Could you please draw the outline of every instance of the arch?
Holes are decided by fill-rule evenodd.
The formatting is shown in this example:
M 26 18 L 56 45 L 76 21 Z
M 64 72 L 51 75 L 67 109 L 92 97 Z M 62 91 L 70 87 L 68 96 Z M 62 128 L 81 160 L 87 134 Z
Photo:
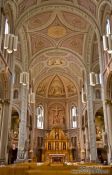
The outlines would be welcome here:
M 51 71 L 49 75 L 48 73 L 45 77 L 45 73 L 42 77 L 42 73 L 39 81 L 39 78 L 37 82 L 39 82 L 35 84 L 34 91 L 37 92 L 37 89 L 40 87 L 38 86 L 42 84 L 40 83 L 44 81 L 46 85 L 44 85 L 45 88 L 42 90 L 44 90 L 44 92 L 46 87 L 46 95 L 45 93 L 44 96 L 42 95 L 44 97 L 48 97 L 49 95 L 49 88 L 55 78 L 55 77 L 59 77 L 60 78 L 64 88 L 65 96 L 62 96 L 62 98 L 75 96 L 75 95 L 79 95 L 79 90 L 78 86 L 80 86 L 75 82 L 77 81 L 73 81 L 73 79 L 69 76 L 66 74 L 63 76 L 64 75 L 59 73 L 55 74 L 54 75 L 54 71 L 51 75 Z M 70 82 L 69 83 L 70 85 L 74 85 L 72 86 L 74 87 L 73 90 L 71 86 L 69 88 L 66 84 L 66 80 Z M 72 96 L 70 96 L 70 92 L 74 94 Z M 72 91 L 74 90 L 74 93 Z M 61 96 L 56 96 L 59 97 Z M 55 95 L 54 97 L 56 97 Z M 37 94 L 38 96 L 38 93 Z
M 105 28 L 106 20 L 107 14 L 108 16 L 110 12 L 109 11 L 108 9 L 107 11 L 108 6 L 111 12 L 111 2 L 104 0 L 105 1 L 101 1 L 101 2 L 98 9 L 98 14 L 99 28 L 101 32 L 101 34 L 105 33 Z M 103 14 L 102 12 L 103 10 Z
M 5 4 L 5 5 L 4 9 L 5 13 L 6 18 L 7 17 L 10 31 L 10 33 L 14 33 L 14 16 L 12 7 L 10 3 L 9 3 Z
M 14 103 L 12 105 L 12 111 L 17 111 L 17 112 L 19 115 L 20 117 L 20 109 L 19 105 L 18 105 Z
M 33 13 L 30 13 L 30 15 L 34 15 L 35 11 L 36 13 L 38 8 L 38 14 L 42 12 L 56 10 L 65 10 L 74 14 L 76 14 L 76 13 L 80 16 L 87 19 L 87 20 L 94 30 L 95 34 L 96 33 L 98 41 L 98 45 L 100 43 L 100 39 L 101 35 L 98 24 L 97 23 L 94 17 L 91 16 L 93 15 L 88 14 L 86 10 L 85 12 L 83 8 L 83 12 L 82 10 L 75 6 L 73 7 L 69 6 L 69 7 L 65 5 L 66 6 L 60 5 L 56 5 L 55 7 L 51 5 L 50 6 L 36 7 L 31 9 L 31 12 L 33 9 Z M 17 27 L 18 29 L 21 23 L 21 21 L 24 22 L 25 20 L 26 18 L 27 20 L 27 14 L 28 12 L 26 11 L 23 16 L 22 14 L 20 18 L 19 18 L 17 22 L 16 29 L 17 31 Z
M 64 5 L 61 4 L 57 5 L 53 6 L 55 5 L 44 5 L 41 7 L 36 6 L 31 8 L 30 10 L 34 12 L 32 13 L 30 13 L 29 16 L 30 18 L 32 14 L 32 17 L 35 13 L 35 12 L 37 13 L 38 11 L 38 14 L 42 12 L 48 11 L 61 10 L 65 10 L 69 12 L 71 12 L 75 14 L 79 14 L 78 15 L 83 17 L 84 18 L 85 16 L 88 21 L 94 28 L 99 30 L 97 24 L 97 23 L 94 17 L 83 8 L 82 7 L 78 8 L 78 6 L 74 6 L 72 7 L 68 5 L 69 4 L 62 6 Z M 20 19 L 24 19 L 24 20 L 28 18 L 27 13 L 28 15 L 28 10 L 24 12 L 19 18 L 16 24 L 16 28 L 20 26 L 22 20 Z
M 86 65 L 83 60 L 81 56 L 75 52 L 72 51 L 72 50 L 65 48 L 58 48 L 58 51 L 64 51 L 66 53 L 70 53 L 70 54 L 75 56 L 73 57 L 76 57 L 85 68 L 86 66 Z M 41 51 L 34 56 L 31 61 L 30 64 L 31 66 L 33 63 L 34 61 L 35 63 L 35 59 L 38 59 L 40 55 L 48 52 L 49 51 L 54 51 L 54 48 L 49 48 L 47 49 L 43 49 L 45 50 Z
M 4 4 L 4 11 L 9 11 L 10 10 L 12 13 L 12 22 L 14 26 L 15 26 L 17 15 L 17 3 L 18 2 L 14 1 L 7 0 Z M 10 7 L 11 8 L 9 8 L 9 7 Z

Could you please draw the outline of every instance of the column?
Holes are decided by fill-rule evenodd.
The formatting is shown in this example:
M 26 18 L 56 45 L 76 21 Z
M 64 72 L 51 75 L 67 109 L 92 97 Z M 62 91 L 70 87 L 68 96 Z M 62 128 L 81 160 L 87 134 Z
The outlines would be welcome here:
M 112 105 L 110 104 L 106 104 L 107 120 L 108 122 L 108 149 L 109 147 L 108 154 L 108 160 L 110 163 L 112 156 L 111 158 L 112 154 L 112 109 L 111 111 Z
M 66 118 L 66 128 L 69 129 L 70 127 L 70 114 L 68 104 L 68 102 L 66 102 L 66 112 L 65 110 L 66 114 L 65 112 Z
M 96 141 L 96 136 L 95 121 L 93 111 L 93 87 L 89 85 L 89 71 L 87 74 L 87 104 L 88 120 L 88 129 L 89 135 L 90 151 L 90 161 L 92 162 L 96 162 L 97 160 L 97 156 Z
M 4 100 L 0 99 L 0 137 L 1 135 L 2 129 L 1 131 L 2 127 L 3 117 L 3 101 Z
M 105 101 L 106 97 L 106 89 L 105 85 L 106 83 L 104 82 L 103 67 L 104 62 L 103 49 L 102 51 L 103 44 L 101 40 L 99 42 L 99 63 L 100 67 L 101 81 L 101 88 L 102 100 L 103 106 L 104 120 L 105 128 L 105 132 L 107 135 L 107 140 L 108 144 L 107 142 L 108 150 L 108 163 L 112 162 L 111 161 L 111 143 L 109 137 L 110 133 L 109 132 L 108 122 L 109 124 L 108 119 L 108 115 L 107 113 Z
M 44 105 L 44 109 L 45 107 L 44 112 L 44 127 L 46 131 L 48 127 L 48 105 L 47 107 L 48 102 L 47 101 Z
M 86 161 L 89 161 L 89 146 L 88 133 L 88 129 L 89 128 L 85 127 L 85 131 L 86 141 L 86 145 L 85 143 L 86 147 Z
M 84 141 L 83 136 L 84 130 L 82 130 L 82 119 L 83 115 L 82 110 L 84 107 L 82 103 L 82 99 L 81 95 L 82 95 L 80 91 L 79 98 L 80 96 L 79 100 L 80 99 L 78 104 L 79 108 L 78 122 L 78 128 L 80 128 L 79 135 L 80 144 L 78 148 L 76 149 L 81 151 L 79 151 L 78 150 L 77 156 L 78 154 L 77 158 L 82 159 L 81 155 L 82 157 L 81 152 L 84 148 Z M 77 140 L 77 145 L 78 143 L 78 138 Z
M 32 153 L 31 152 L 31 157 L 29 157 L 33 159 L 35 152 L 35 133 L 36 123 L 36 119 L 35 108 L 35 104 L 30 104 L 32 109 L 32 127 L 31 140 L 31 148 L 30 149 Z
M 3 11 L 3 0 L 0 0 L 0 10 L 1 8 L 0 13 L 0 20 L 1 18 L 0 25 L 0 49 L 1 51 L 1 46 L 4 33 L 4 19 L 2 9 Z
M 9 108 L 10 104 L 8 100 L 5 100 L 2 105 L 3 107 L 2 119 L 1 124 L 2 124 L 0 130 L 1 130 L 0 141 L 0 159 L 4 160 L 2 161 L 7 161 L 6 158 L 7 160 L 6 155 L 7 157 L 7 151 L 8 137 L 8 128 L 9 114 Z
M 25 149 L 25 144 L 27 140 L 27 130 L 26 126 L 27 120 L 27 99 L 28 91 L 27 86 L 21 85 L 21 113 L 20 120 L 19 129 L 19 133 L 18 148 L 18 160 L 24 159 L 28 157 L 24 157 L 26 156 Z

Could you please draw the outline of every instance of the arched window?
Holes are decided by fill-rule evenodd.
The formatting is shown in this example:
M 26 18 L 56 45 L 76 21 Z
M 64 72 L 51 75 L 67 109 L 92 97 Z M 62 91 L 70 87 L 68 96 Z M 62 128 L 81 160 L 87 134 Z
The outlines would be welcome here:
M 4 29 L 5 34 L 8 34 L 9 32 L 9 28 L 8 19 L 6 17 L 5 22 L 5 31 Z
M 111 29 L 110 20 L 108 17 L 106 20 L 106 33 L 108 36 L 111 32 Z
M 43 106 L 38 106 L 37 109 L 37 128 L 39 129 L 43 129 L 44 125 L 44 111 Z
M 77 128 L 77 110 L 76 106 L 72 106 L 71 109 L 71 128 Z

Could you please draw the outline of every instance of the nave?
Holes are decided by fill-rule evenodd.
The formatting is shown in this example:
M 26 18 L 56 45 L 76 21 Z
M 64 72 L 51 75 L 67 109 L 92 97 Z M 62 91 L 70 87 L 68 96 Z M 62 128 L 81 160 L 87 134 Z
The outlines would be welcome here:
M 0 171 L 3 173 L 19 173 L 21 168 L 25 169 L 25 174 L 30 173 L 31 168 L 34 174 L 43 173 L 37 168 L 48 169 L 48 173 L 52 173 L 58 172 L 58 167 L 63 174 L 65 169 L 67 173 L 73 174 L 73 168 L 81 170 L 84 164 L 87 166 L 101 166 L 101 169 L 108 167 L 110 170 L 112 162 L 112 1 L 110 0 L 18 0 L 1 0 L 0 3 Z

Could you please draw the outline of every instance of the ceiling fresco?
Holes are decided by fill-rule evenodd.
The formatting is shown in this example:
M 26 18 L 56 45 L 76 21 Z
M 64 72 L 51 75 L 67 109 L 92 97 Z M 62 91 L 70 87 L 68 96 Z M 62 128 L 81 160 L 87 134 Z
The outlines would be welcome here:
M 41 50 L 44 48 L 57 47 L 66 47 L 73 50 L 74 51 L 79 52 L 77 53 L 82 54 L 82 49 L 83 45 L 84 37 L 88 31 L 88 26 L 85 20 L 79 16 L 78 15 L 74 15 L 70 13 L 62 12 L 55 12 L 55 16 L 53 12 L 49 12 L 47 13 L 36 15 L 30 19 L 26 21 L 26 22 L 24 25 L 27 31 L 28 30 L 29 31 L 28 35 L 30 36 L 30 40 L 29 41 L 33 47 L 31 53 L 32 55 Z M 79 43 L 80 47 L 79 49 L 77 43 Z M 65 44 L 68 43 L 67 45 Z M 41 17 L 41 21 L 40 19 Z M 37 47 L 37 51 L 36 49 Z
M 77 91 L 75 86 L 72 81 L 67 78 L 63 76 L 57 75 L 53 76 L 51 76 L 46 78 L 40 82 L 37 88 L 37 90 L 36 94 L 44 97 L 54 98 L 61 97 L 70 97 L 76 95 L 77 95 Z
M 95 1 L 97 0 L 60 0 L 62 1 L 58 0 L 57 1 L 55 0 L 31 0 L 33 1 L 29 0 L 18 0 L 18 5 L 19 3 L 18 10 L 18 15 L 22 15 L 20 14 L 24 13 L 24 11 L 28 9 L 28 7 L 36 6 L 37 4 L 37 6 L 41 4 L 43 5 L 46 4 L 56 4 L 56 2 L 60 4 L 67 4 L 74 5 L 74 4 L 78 6 L 80 6 L 84 8 L 90 13 L 91 13 L 95 16 L 96 16 L 97 10 L 97 2 L 99 2 L 99 0 Z
M 18 26 L 18 34 L 23 35 L 19 31 L 23 31 L 25 34 L 27 45 L 27 51 L 29 62 L 29 67 L 34 84 L 34 85 L 37 90 L 38 95 L 51 98 L 54 97 L 67 97 L 74 96 L 76 92 L 74 85 L 80 86 L 80 82 L 83 81 L 83 73 L 86 67 L 85 62 L 86 56 L 85 58 L 86 46 L 86 42 L 90 34 L 91 30 L 95 31 L 85 14 L 89 14 L 91 17 L 91 13 L 94 19 L 97 14 L 97 0 L 64 0 L 60 1 L 50 0 L 31 0 L 24 1 L 20 0 L 18 3 L 18 17 L 19 15 Z M 93 50 L 94 54 L 94 63 L 97 56 L 96 49 L 97 51 L 97 42 L 95 40 Z M 60 89 L 60 93 L 54 88 Z M 66 76 L 70 77 L 70 80 L 68 77 L 65 81 Z M 38 81 L 41 82 L 37 87 Z

